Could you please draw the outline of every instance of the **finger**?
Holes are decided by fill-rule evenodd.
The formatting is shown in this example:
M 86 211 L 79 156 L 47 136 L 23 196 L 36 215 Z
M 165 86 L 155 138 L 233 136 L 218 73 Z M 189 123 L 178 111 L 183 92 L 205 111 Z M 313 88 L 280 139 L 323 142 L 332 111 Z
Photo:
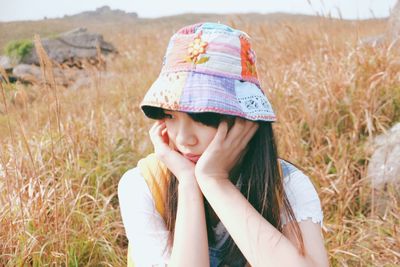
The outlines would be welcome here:
M 166 126 L 165 128 L 161 130 L 161 136 L 163 141 L 167 144 L 169 143 L 169 137 Z
M 177 151 L 176 147 L 173 142 L 169 142 L 167 147 L 159 152 L 158 155 L 160 158 L 169 169 L 175 174 L 177 174 L 177 169 L 181 169 L 184 165 L 175 163 L 179 162 L 185 161 L 186 166 L 190 166 L 193 167 L 196 165 L 188 159 L 187 159 L 181 154 Z
M 160 121 L 156 123 L 155 123 L 152 128 L 152 133 L 150 137 L 158 147 L 167 148 L 171 148 L 167 150 L 175 152 L 173 156 L 181 156 L 176 150 L 176 148 L 173 142 L 169 142 L 166 125 L 164 121 Z
M 247 122 L 249 121 L 242 118 L 237 117 L 235 120 L 233 127 L 231 129 L 228 134 L 226 138 L 226 140 L 229 144 L 233 144 L 238 142 L 242 137 L 242 135 L 246 132 L 247 132 L 248 123 Z
M 166 127 L 165 123 L 160 122 L 156 122 L 150 130 L 150 138 L 154 145 L 156 149 L 159 148 L 163 148 L 168 147 L 168 146 L 164 140 L 166 140 L 165 139 L 162 133 L 166 128 Z
M 150 127 L 149 132 L 150 134 L 155 132 L 155 131 L 162 123 L 161 121 L 157 121 Z
M 228 123 L 225 121 L 221 121 L 219 125 L 218 126 L 216 134 L 213 139 L 211 143 L 214 144 L 222 143 L 225 139 L 227 135 L 228 131 Z
M 244 126 L 241 132 L 240 133 L 235 135 L 233 140 L 230 142 L 232 142 L 231 145 L 233 147 L 237 147 L 241 149 L 245 148 L 258 128 L 258 124 L 252 121 L 246 120 L 245 119 Z
M 254 122 L 250 122 L 250 127 L 247 128 L 247 130 L 244 135 L 242 139 L 241 137 L 241 141 L 239 145 L 241 147 L 246 147 L 250 141 L 257 131 L 259 127 L 259 124 Z
M 150 136 L 152 136 L 156 135 L 159 130 L 159 129 L 162 125 L 161 122 L 157 121 L 158 122 L 155 122 L 152 126 L 149 131 Z
M 258 129 L 258 125 L 259 126 L 257 122 L 246 120 L 245 125 L 243 132 L 243 136 L 246 136 L 247 134 L 255 129 Z

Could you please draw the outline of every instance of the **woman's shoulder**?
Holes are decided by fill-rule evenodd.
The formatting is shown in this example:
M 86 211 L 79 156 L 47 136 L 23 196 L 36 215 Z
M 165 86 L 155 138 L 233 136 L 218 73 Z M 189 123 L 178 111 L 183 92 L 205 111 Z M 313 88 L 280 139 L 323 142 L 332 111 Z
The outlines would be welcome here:
M 279 159 L 280 167 L 281 165 L 281 170 L 283 175 L 283 179 L 284 185 L 288 186 L 290 185 L 297 184 L 294 182 L 308 182 L 312 185 L 310 178 L 299 168 L 297 167 L 293 164 L 288 161 L 281 159 Z
M 121 177 L 119 181 L 118 188 L 131 187 L 129 186 L 142 182 L 139 180 L 143 180 L 142 177 L 142 176 L 138 167 L 133 167 L 135 168 L 128 169 Z
M 291 174 L 297 171 L 301 171 L 296 166 L 289 162 L 285 160 L 281 159 L 279 159 L 279 161 L 284 178 L 288 177 Z
M 279 159 L 282 169 L 284 190 L 293 210 L 295 216 L 297 221 L 299 222 L 304 220 L 311 219 L 314 223 L 318 223 L 322 224 L 323 216 L 320 200 L 317 192 L 310 178 L 294 165 L 285 160 Z
M 135 168 L 128 169 L 121 177 L 118 184 L 118 194 L 120 198 L 126 196 L 132 196 L 130 197 L 142 195 L 151 196 L 150 192 L 146 183 L 140 171 L 139 167 L 133 167 Z

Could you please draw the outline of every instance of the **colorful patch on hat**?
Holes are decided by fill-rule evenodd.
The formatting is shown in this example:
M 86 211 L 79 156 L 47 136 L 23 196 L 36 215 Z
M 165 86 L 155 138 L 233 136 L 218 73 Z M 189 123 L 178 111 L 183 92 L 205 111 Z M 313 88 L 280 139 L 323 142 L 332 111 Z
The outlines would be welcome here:
M 153 84 L 146 95 L 141 105 L 154 105 L 163 108 L 175 110 L 179 108 L 179 103 L 182 93 L 185 84 L 188 76 L 188 72 L 178 72 L 174 73 L 168 73 L 160 75 L 159 77 Z
M 170 42 L 169 47 L 166 54 L 166 62 L 165 67 L 166 67 L 165 71 L 184 70 L 189 70 L 193 69 L 193 62 L 189 62 L 185 59 L 188 52 L 188 47 L 193 41 L 195 35 L 182 35 L 178 37 L 180 38 L 175 38 Z
M 206 110 L 211 111 L 215 111 L 221 113 L 237 113 L 241 112 L 235 93 L 235 84 L 233 79 L 232 79 L 193 72 L 188 75 L 180 102 L 181 109 L 184 111 L 202 111 Z
M 249 79 L 249 80 L 253 79 L 257 79 L 256 65 L 255 58 L 256 58 L 255 53 L 251 48 L 249 42 L 245 37 L 241 36 L 240 38 L 241 46 L 241 62 L 242 70 L 241 74 L 244 80 Z
M 241 70 L 242 72 L 241 63 L 241 44 L 238 37 L 234 35 L 226 33 L 222 33 L 218 31 L 214 31 L 210 32 L 204 31 L 202 36 L 204 40 L 208 42 L 207 51 L 208 61 L 204 64 L 196 66 L 196 71 L 213 75 L 217 75 L 224 76 L 236 79 L 241 79 Z
M 267 118 L 268 119 L 275 120 L 275 115 L 270 104 L 268 100 L 262 91 L 259 87 L 252 83 L 246 82 L 235 81 L 235 92 L 242 111 L 246 114 L 251 117 Z

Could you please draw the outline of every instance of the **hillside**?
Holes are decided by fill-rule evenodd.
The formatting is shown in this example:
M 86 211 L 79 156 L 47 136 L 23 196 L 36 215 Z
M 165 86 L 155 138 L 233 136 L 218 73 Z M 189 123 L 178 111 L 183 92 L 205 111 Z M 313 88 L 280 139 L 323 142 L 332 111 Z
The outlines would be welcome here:
M 20 39 L 31 39 L 35 33 L 43 37 L 52 36 L 65 31 L 80 27 L 84 27 L 91 31 L 102 33 L 106 38 L 113 39 L 113 33 L 120 32 L 131 34 L 135 34 L 135 30 L 141 30 L 138 28 L 150 29 L 155 25 L 159 26 L 162 25 L 166 27 L 175 29 L 183 25 L 204 21 L 210 21 L 231 24 L 274 24 L 285 23 L 289 24 L 308 23 L 312 24 L 319 23 L 329 23 L 329 21 L 334 21 L 340 24 L 345 24 L 349 27 L 359 27 L 356 25 L 380 24 L 384 25 L 387 19 L 380 19 L 364 21 L 352 21 L 324 18 L 315 16 L 297 15 L 281 13 L 261 14 L 257 13 L 237 14 L 186 14 L 164 17 L 153 19 L 146 19 L 138 17 L 136 13 L 129 13 L 119 10 L 112 10 L 106 6 L 92 11 L 88 11 L 73 15 L 60 18 L 31 21 L 0 22 L 0 51 L 2 51 L 8 42 Z M 370 32 L 371 36 L 376 33 Z

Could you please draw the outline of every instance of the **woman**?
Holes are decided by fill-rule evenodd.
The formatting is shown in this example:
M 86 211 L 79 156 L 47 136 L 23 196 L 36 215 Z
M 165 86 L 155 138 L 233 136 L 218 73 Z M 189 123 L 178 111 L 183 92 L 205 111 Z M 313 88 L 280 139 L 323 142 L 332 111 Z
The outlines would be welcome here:
M 322 213 L 318 196 L 308 177 L 291 164 L 278 158 L 272 124 L 276 118 L 269 102 L 260 87 L 255 64 L 256 58 L 248 34 L 221 24 L 203 23 L 184 27 L 173 35 L 169 43 L 160 75 L 144 97 L 141 107 L 146 116 L 156 120 L 149 133 L 156 152 L 139 161 L 138 166 L 126 172 L 119 183 L 119 197 L 123 221 L 129 241 L 128 265 L 135 266 L 246 266 L 329 266 L 321 233 Z

